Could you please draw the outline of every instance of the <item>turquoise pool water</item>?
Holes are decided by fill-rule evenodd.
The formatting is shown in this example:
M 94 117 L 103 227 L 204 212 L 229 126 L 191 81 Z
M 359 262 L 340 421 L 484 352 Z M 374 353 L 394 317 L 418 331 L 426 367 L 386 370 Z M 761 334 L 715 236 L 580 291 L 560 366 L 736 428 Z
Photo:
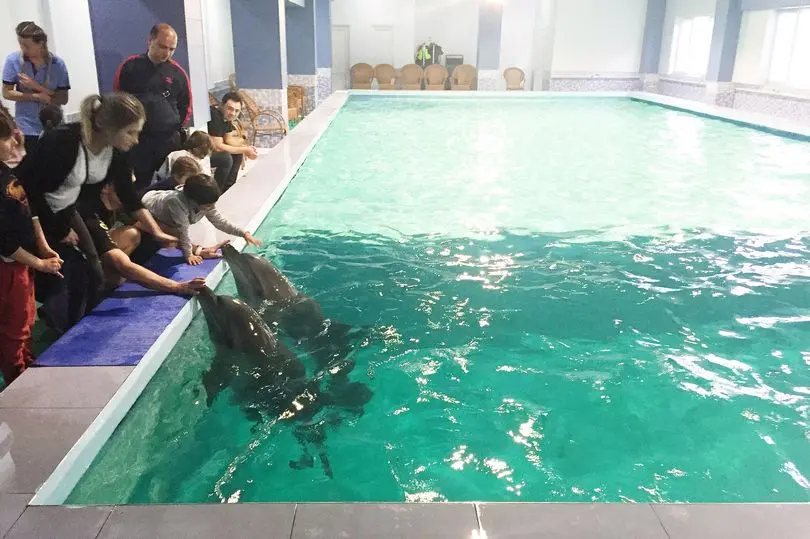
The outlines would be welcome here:
M 810 145 L 624 99 L 455 100 L 373 98 L 350 100 L 257 233 L 268 245 L 263 251 L 334 320 L 375 327 L 371 339 L 357 344 L 353 379 L 368 384 L 376 393 L 360 418 L 347 416 L 328 432 L 326 444 L 335 479 L 327 478 L 320 466 L 296 471 L 287 464 L 301 454 L 289 425 L 252 424 L 224 398 L 207 409 L 200 379 L 215 354 L 203 320 L 198 316 L 71 495 L 68 503 L 129 503 L 303 501 L 810 501 L 810 238 Z M 233 281 L 227 276 L 218 291 L 234 294 Z M 305 348 L 287 343 L 310 365 Z

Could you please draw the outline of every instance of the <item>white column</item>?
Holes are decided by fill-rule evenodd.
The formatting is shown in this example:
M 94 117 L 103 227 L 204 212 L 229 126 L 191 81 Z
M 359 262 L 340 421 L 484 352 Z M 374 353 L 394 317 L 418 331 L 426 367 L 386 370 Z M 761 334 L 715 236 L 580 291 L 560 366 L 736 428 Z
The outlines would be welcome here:
M 209 119 L 207 61 L 204 34 L 203 9 L 202 0 L 184 0 L 186 29 L 191 89 L 193 100 L 193 119 L 192 126 L 197 129 L 204 129 Z

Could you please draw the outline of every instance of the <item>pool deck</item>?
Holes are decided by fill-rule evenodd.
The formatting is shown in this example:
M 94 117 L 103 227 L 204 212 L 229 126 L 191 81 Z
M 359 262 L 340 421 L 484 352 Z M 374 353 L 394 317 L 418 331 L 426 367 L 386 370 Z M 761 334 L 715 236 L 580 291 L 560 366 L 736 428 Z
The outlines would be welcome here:
M 352 504 L 232 504 L 69 507 L 57 504 L 62 500 L 141 392 L 198 309 L 195 302 L 178 301 L 169 306 L 177 311 L 170 322 L 148 325 L 137 335 L 144 356 L 123 366 L 89 359 L 92 354 L 64 338 L 48 351 L 47 365 L 30 369 L 0 394 L 0 538 L 223 538 L 313 538 L 317 537 L 388 538 L 462 537 L 471 539 L 513 537 L 721 539 L 766 538 L 810 538 L 810 504 L 564 504 L 542 503 Z M 278 146 L 262 156 L 219 204 L 222 213 L 244 227 L 255 231 L 348 95 L 338 92 L 311 114 Z M 634 97 L 668 106 L 791 134 L 799 138 L 810 137 L 810 129 L 773 118 L 649 94 L 648 93 L 576 94 L 577 98 L 604 95 Z M 209 244 L 223 237 L 207 223 L 200 223 L 192 230 L 195 241 Z M 541 98 L 565 94 L 545 93 L 535 96 L 518 93 L 480 92 L 474 97 Z M 203 269 L 213 285 L 222 277 L 223 265 L 210 265 Z M 155 297 L 138 293 L 123 294 L 125 300 L 150 302 Z M 89 340 L 99 319 L 90 319 L 83 330 Z M 126 304 L 127 317 L 142 310 L 140 305 Z M 464 92 L 430 94 L 455 99 Z M 99 340 L 99 348 L 115 348 Z

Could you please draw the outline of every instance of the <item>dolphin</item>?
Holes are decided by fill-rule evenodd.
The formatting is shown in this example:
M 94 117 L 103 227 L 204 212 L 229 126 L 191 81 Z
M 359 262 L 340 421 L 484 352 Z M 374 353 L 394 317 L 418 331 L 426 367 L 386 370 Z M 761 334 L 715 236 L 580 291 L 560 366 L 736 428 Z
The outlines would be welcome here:
M 344 382 L 330 391 L 320 390 L 324 372 L 319 372 L 313 379 L 307 379 L 304 365 L 277 337 L 257 312 L 241 300 L 229 296 L 217 295 L 209 287 L 202 287 L 198 296 L 212 339 L 217 347 L 217 353 L 210 369 L 203 374 L 203 383 L 207 396 L 207 405 L 211 406 L 217 395 L 227 386 L 233 390 L 234 398 L 249 419 L 260 422 L 267 416 L 283 421 L 297 420 L 306 423 L 294 430 L 294 435 L 303 448 L 303 456 L 297 461 L 290 461 L 292 468 L 312 467 L 314 461 L 308 451 L 308 445 L 312 444 L 316 447 L 326 475 L 331 478 L 332 472 L 325 450 L 325 425 L 337 425 L 337 420 L 312 422 L 315 414 L 327 405 L 339 407 L 359 415 L 374 393 L 363 383 L 350 383 L 343 377 Z
M 274 393 L 282 403 L 296 392 L 304 391 L 306 371 L 303 363 L 279 340 L 262 319 L 250 306 L 238 299 L 228 296 L 217 295 L 207 287 L 202 287 L 198 296 L 212 339 L 217 347 L 217 353 L 210 369 L 203 374 L 203 381 L 209 406 L 224 387 L 231 387 L 239 404 L 248 406 L 261 400 L 268 404 L 267 399 L 257 398 L 259 392 Z M 280 415 L 281 410 L 273 410 Z
M 270 304 L 265 311 L 265 319 L 271 323 L 276 324 L 288 335 L 296 341 L 305 342 L 310 353 L 316 361 L 318 371 L 326 368 L 337 360 L 345 364 L 342 372 L 348 374 L 352 366 L 346 365 L 352 361 L 346 359 L 352 349 L 350 330 L 351 326 L 327 319 L 317 301 L 297 290 L 289 280 L 268 260 L 255 254 L 241 253 L 228 244 L 222 248 L 223 256 L 227 262 L 234 276 L 240 297 L 257 308 L 264 303 Z

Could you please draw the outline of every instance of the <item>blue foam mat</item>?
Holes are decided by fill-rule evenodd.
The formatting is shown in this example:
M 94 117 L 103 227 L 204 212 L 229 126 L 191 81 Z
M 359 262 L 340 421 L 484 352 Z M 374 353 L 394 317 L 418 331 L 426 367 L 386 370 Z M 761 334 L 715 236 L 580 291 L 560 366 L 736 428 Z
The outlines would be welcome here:
M 34 364 L 38 366 L 136 366 L 144 355 L 187 302 L 188 298 L 156 292 L 133 283 L 127 282 L 101 303 L 87 316 L 40 355 Z M 185 262 L 179 249 L 163 249 L 151 259 L 148 267 L 160 275 L 178 281 L 187 281 L 197 277 L 206 277 L 218 264 L 220 260 L 206 260 L 199 266 L 189 266 Z

